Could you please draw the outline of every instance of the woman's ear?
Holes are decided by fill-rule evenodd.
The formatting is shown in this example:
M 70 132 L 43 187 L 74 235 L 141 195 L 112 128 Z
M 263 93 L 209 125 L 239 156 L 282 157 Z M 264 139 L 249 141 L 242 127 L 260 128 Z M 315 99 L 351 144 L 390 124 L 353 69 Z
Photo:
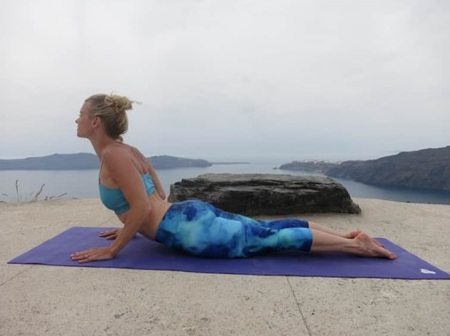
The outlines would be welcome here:
M 101 118 L 97 116 L 93 118 L 91 122 L 92 127 L 95 129 L 99 127 L 101 123 Z

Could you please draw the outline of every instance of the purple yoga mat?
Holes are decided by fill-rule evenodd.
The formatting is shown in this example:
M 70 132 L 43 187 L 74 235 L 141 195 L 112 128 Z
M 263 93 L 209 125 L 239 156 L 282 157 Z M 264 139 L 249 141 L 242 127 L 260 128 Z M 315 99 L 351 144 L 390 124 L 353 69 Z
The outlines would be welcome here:
M 121 251 L 115 259 L 82 264 L 72 261 L 70 257 L 71 253 L 94 247 L 108 246 L 111 242 L 97 235 L 108 228 L 78 227 L 73 227 L 10 261 L 9 264 L 37 264 L 59 266 L 88 267 L 121 268 L 149 270 L 179 271 L 209 273 L 260 275 L 323 277 L 363 278 L 421 279 L 450 279 L 450 275 L 405 250 L 386 239 L 382 238 L 376 238 L 399 257 L 394 261 L 375 258 L 362 258 L 339 253 L 304 253 L 291 251 L 265 254 L 245 259 L 210 259 L 191 256 L 168 248 L 138 235 Z

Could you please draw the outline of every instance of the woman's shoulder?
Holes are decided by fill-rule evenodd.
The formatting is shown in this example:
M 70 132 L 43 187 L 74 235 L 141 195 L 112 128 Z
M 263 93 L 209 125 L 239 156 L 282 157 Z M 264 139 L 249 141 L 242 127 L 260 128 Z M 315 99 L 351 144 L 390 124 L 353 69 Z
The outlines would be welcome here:
M 101 155 L 100 159 L 103 165 L 111 166 L 117 164 L 122 164 L 128 161 L 132 162 L 132 155 L 130 150 L 130 146 L 123 144 L 110 144 L 103 149 Z
M 131 168 L 136 167 L 138 171 L 142 173 L 147 171 L 146 162 L 145 157 L 134 147 L 127 144 L 121 143 L 111 144 L 104 148 L 101 157 L 102 164 L 108 167 L 113 169 L 118 166 Z
M 145 159 L 145 157 L 139 149 L 133 146 L 129 145 L 127 145 L 131 150 L 132 152 L 136 154 L 140 157 Z

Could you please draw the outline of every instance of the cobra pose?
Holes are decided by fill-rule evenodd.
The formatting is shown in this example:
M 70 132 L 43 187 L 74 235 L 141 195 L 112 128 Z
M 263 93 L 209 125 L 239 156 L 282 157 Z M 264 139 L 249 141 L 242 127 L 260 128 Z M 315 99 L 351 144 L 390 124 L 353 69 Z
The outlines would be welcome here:
M 313 222 L 300 219 L 283 219 L 271 221 L 261 220 L 227 212 L 201 201 L 188 201 L 172 203 L 166 201 L 166 196 L 156 172 L 150 163 L 139 150 L 123 142 L 122 136 L 128 129 L 127 111 L 132 109 L 134 102 L 123 96 L 115 95 L 96 94 L 86 99 L 81 109 L 77 124 L 77 136 L 89 139 L 100 161 L 99 182 L 100 198 L 105 206 L 114 211 L 123 224 L 123 229 L 103 231 L 100 236 L 114 241 L 107 247 L 96 247 L 83 251 L 73 252 L 71 259 L 83 263 L 114 258 L 138 232 L 149 239 L 199 257 L 222 258 L 242 258 L 265 252 L 290 249 L 308 252 L 332 251 L 348 253 L 364 257 L 379 257 L 395 259 L 395 255 L 366 234 L 358 230 L 345 233 L 341 233 Z

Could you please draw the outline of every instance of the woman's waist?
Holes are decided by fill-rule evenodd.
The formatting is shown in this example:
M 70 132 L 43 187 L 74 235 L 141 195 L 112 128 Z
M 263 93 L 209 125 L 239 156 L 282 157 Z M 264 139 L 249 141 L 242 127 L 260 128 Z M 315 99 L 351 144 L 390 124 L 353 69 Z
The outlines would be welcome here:
M 151 210 L 149 214 L 148 218 L 145 222 L 143 229 L 147 231 L 146 234 L 150 239 L 154 239 L 156 232 L 159 228 L 160 224 L 171 205 L 172 204 L 162 199 L 154 192 L 149 198 Z
M 154 193 L 150 195 L 149 194 L 150 210 L 147 217 L 140 227 L 138 231 L 142 234 L 148 238 L 153 240 L 161 222 L 171 205 L 172 204 L 162 199 Z M 127 221 L 128 212 L 118 215 L 120 219 L 125 225 L 126 219 Z

